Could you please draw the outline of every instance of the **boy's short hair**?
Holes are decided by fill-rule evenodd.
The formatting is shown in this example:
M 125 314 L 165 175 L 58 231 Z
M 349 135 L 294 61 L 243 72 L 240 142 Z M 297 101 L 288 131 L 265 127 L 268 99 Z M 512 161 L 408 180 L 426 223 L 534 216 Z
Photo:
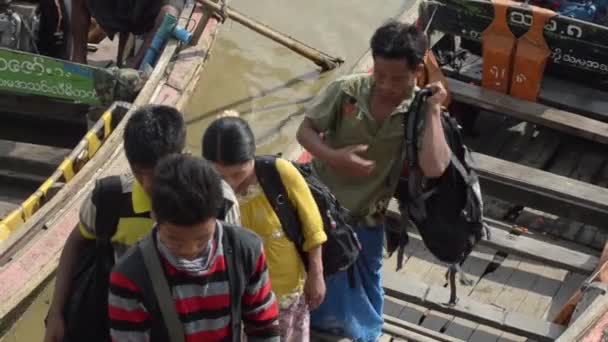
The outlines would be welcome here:
M 414 25 L 400 22 L 396 20 L 392 19 L 377 29 L 373 35 L 370 42 L 373 58 L 379 57 L 389 59 L 403 59 L 407 64 L 412 69 L 418 66 L 423 60 L 428 48 L 428 40 L 425 34 Z
M 173 154 L 161 159 L 155 169 L 151 192 L 152 206 L 157 222 L 162 223 L 169 223 L 184 226 L 193 225 L 217 216 L 223 203 L 223 195 L 220 176 L 210 162 L 185 154 Z
M 186 128 L 182 114 L 176 109 L 170 106 L 158 105 L 146 105 L 137 109 L 129 119 L 126 125 L 124 133 L 124 147 L 126 156 L 130 164 L 148 168 L 153 168 L 161 158 L 173 153 L 181 153 L 185 147 L 186 135 Z

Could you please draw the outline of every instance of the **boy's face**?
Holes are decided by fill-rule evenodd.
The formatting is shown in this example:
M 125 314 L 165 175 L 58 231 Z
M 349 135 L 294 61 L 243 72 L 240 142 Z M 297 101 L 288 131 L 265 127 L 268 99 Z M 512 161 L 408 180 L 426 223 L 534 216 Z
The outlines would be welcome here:
M 193 260 L 201 255 L 214 235 L 216 226 L 216 220 L 211 218 L 191 226 L 182 226 L 169 223 L 158 223 L 158 231 L 159 237 L 162 242 L 175 256 L 189 260 Z
M 149 195 L 151 194 L 152 181 L 154 173 L 154 168 L 150 168 L 142 167 L 137 165 L 131 164 L 131 169 L 133 174 L 136 179 L 142 186 L 146 193 Z
M 389 102 L 402 101 L 410 95 L 416 85 L 417 77 L 420 72 L 424 70 L 424 65 L 420 64 L 417 68 L 413 69 L 402 59 L 390 59 L 376 56 L 374 59 L 373 76 L 374 80 L 374 92 L 381 98 Z

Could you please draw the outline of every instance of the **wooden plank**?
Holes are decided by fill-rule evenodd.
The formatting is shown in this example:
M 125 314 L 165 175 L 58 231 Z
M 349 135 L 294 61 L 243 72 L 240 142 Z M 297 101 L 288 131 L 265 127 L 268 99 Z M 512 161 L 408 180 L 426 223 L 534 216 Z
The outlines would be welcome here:
M 530 263 L 526 260 L 522 260 L 519 265 L 514 271 L 500 293 L 493 302 L 493 304 L 508 312 L 516 312 L 519 314 L 516 310 L 526 298 L 533 285 L 538 278 L 538 275 L 530 271 Z M 505 331 L 500 336 L 499 341 L 509 339 L 516 341 L 525 341 L 526 339 L 520 336 L 509 336 Z M 528 316 L 532 318 L 537 318 L 533 316 Z
M 566 79 L 546 76 L 543 79 L 541 91 L 539 98 L 545 104 L 566 110 L 581 113 L 594 119 L 605 122 L 608 121 L 608 93 L 601 90 L 589 87 L 583 84 L 571 82 Z
M 448 82 L 451 93 L 454 99 L 458 101 L 494 112 L 509 115 L 530 122 L 552 128 L 556 130 L 604 144 L 608 144 L 608 123 L 595 120 L 573 113 L 553 108 L 537 103 L 530 102 L 514 98 L 510 96 L 492 91 L 473 85 L 450 78 L 448 78 Z
M 603 296 L 599 298 L 597 303 L 589 308 L 572 324 L 568 328 L 560 337 L 556 342 L 585 341 L 602 341 L 605 334 L 605 330 L 608 325 L 608 296 Z
M 49 176 L 72 150 L 68 149 L 25 143 L 3 140 L 0 139 L 0 164 L 3 169 L 9 169 L 15 171 L 31 173 Z
M 553 298 L 553 300 L 544 315 L 547 320 L 552 320 L 559 311 L 563 306 L 570 298 L 579 287 L 586 278 L 587 277 L 576 273 L 569 272 L 566 276 L 560 288 L 556 294 Z
M 539 318 L 546 319 L 544 316 L 548 307 L 549 307 L 553 298 L 558 291 L 568 272 L 567 270 L 560 269 L 537 263 L 530 263 L 528 270 L 533 273 L 537 274 L 538 276 L 536 281 L 524 300 L 516 310 L 518 312 Z
M 502 332 L 500 330 L 485 326 L 478 326 L 474 333 L 469 337 L 468 342 L 493 342 L 498 341 Z
M 461 296 L 469 295 L 486 272 L 496 253 L 496 250 L 483 246 L 477 246 L 468 257 L 462 267 L 463 272 L 467 275 L 467 277 L 472 283 L 472 287 L 465 287 L 459 284 L 458 293 Z M 466 340 L 474 333 L 479 324 L 476 322 L 472 322 L 455 317 L 446 325 L 445 334 L 461 339 Z
M 493 263 L 490 267 L 494 270 L 483 276 L 475 287 L 470 295 L 471 299 L 490 304 L 499 296 L 506 284 L 521 262 L 520 258 L 512 255 L 502 256 L 497 254 Z M 504 331 L 479 324 L 469 339 L 469 341 L 480 342 L 485 342 L 498 341 Z
M 425 306 L 434 310 L 472 320 L 509 332 L 535 339 L 539 341 L 552 341 L 562 333 L 564 328 L 558 325 L 519 314 L 506 312 L 494 306 L 473 301 L 466 297 L 462 297 L 456 305 L 452 306 L 445 305 L 449 297 L 449 290 L 444 288 L 432 287 L 411 278 L 404 277 L 400 274 L 385 274 L 383 286 L 387 294 L 403 300 Z
M 509 233 L 515 226 L 491 219 L 485 220 L 491 236 L 490 240 L 483 239 L 478 243 L 477 252 L 473 252 L 463 267 L 469 274 L 473 281 L 479 279 L 490 261 L 487 256 L 493 250 L 497 250 L 507 254 L 517 255 L 541 262 L 546 265 L 553 266 L 583 274 L 590 274 L 596 267 L 598 260 L 597 255 L 590 254 L 580 250 L 567 243 L 556 244 L 554 241 L 546 242 L 523 235 L 515 235 Z M 416 258 L 410 266 L 408 261 L 400 273 L 414 274 L 421 280 L 425 280 L 425 274 L 431 266 L 426 262 Z M 425 249 L 417 234 L 411 234 L 410 244 Z M 395 216 L 399 214 L 395 210 L 396 203 L 392 201 L 389 206 L 388 215 Z M 395 268 L 388 268 L 386 272 L 390 272 Z M 419 268 L 422 263 L 426 268 Z M 413 273 L 421 270 L 422 274 Z M 477 259 L 481 263 L 474 263 Z
M 491 240 L 481 240 L 479 245 L 489 247 L 507 253 L 529 258 L 529 259 L 539 261 L 546 265 L 550 265 L 583 274 L 589 274 L 593 272 L 599 260 L 596 256 L 549 243 L 544 242 L 521 235 L 514 235 L 502 229 L 496 228 L 502 224 L 492 220 L 487 220 L 491 236 Z
M 435 342 L 439 340 L 426 336 L 408 329 L 405 329 L 399 326 L 394 325 L 389 323 L 384 323 L 382 330 L 387 334 L 393 336 L 392 341 L 399 342 L 411 341 L 422 342 Z
M 589 118 L 604 122 L 608 121 L 608 113 L 605 106 L 608 102 L 604 99 L 608 98 L 608 92 L 593 88 L 593 85 L 570 82 L 567 78 L 558 78 L 545 74 L 543 80 L 538 98 L 538 102 L 559 109 L 580 114 Z M 459 70 L 456 78 L 465 81 L 480 84 L 482 76 L 483 60 L 476 55 L 472 55 L 464 62 L 469 64 Z M 449 70 L 448 74 L 454 74 L 455 70 Z
M 458 342 L 463 340 L 459 339 L 443 334 L 437 332 L 406 321 L 400 320 L 400 319 L 385 315 L 384 318 L 385 323 L 411 331 L 419 334 L 425 336 L 430 337 L 437 341 L 442 342 Z
M 520 203 L 550 213 L 600 226 L 608 220 L 608 189 L 528 167 L 477 153 L 472 154 L 477 164 L 476 169 L 480 176 L 484 192 L 515 203 Z

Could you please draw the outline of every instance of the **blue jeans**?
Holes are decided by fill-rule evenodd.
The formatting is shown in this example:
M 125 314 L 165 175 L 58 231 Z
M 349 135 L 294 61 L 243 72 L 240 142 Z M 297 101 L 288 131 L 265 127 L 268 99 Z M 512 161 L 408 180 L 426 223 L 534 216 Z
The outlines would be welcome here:
M 352 273 L 350 277 L 347 271 L 338 273 L 326 279 L 327 290 L 325 299 L 319 308 L 311 312 L 311 328 L 320 331 L 348 338 L 358 342 L 374 342 L 380 337 L 383 321 L 382 317 L 384 296 L 381 279 L 381 270 L 383 258 L 384 232 L 384 225 L 377 226 L 359 226 L 354 228 L 359 238 L 363 248 L 357 260 L 352 268 Z

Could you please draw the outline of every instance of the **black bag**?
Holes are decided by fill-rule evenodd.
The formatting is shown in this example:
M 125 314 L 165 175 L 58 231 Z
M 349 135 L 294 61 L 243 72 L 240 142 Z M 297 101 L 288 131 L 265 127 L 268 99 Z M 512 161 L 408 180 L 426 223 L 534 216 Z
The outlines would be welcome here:
M 455 281 L 455 273 L 471 252 L 477 242 L 487 234 L 483 221 L 483 205 L 478 177 L 472 166 L 473 162 L 468 148 L 464 145 L 460 125 L 446 112 L 440 114 L 447 142 L 452 152 L 450 163 L 443 175 L 435 179 L 427 179 L 423 176 L 418 164 L 417 133 L 420 117 L 426 114 L 422 110 L 425 98 L 430 96 L 430 91 L 425 89 L 418 92 L 412 104 L 412 109 L 404 120 L 405 130 L 406 159 L 409 172 L 407 180 L 400 182 L 397 194 L 402 211 L 417 228 L 425 245 L 433 255 L 443 262 L 450 264 L 448 272 L 450 276 L 451 294 L 450 303 L 456 302 Z M 461 277 L 462 282 L 467 281 Z
M 96 238 L 80 255 L 72 277 L 70 295 L 64 308 L 64 318 L 66 326 L 64 342 L 107 342 L 111 340 L 109 331 L 108 302 L 109 276 L 114 263 L 114 251 L 110 240 L 116 231 L 120 215 L 122 191 L 121 176 L 110 176 L 97 181 L 92 196 L 92 200 L 95 205 L 97 213 L 95 220 Z
M 328 276 L 341 271 L 347 270 L 356 260 L 362 247 L 355 232 L 348 222 L 350 216 L 348 210 L 342 207 L 326 185 L 313 175 L 310 162 L 305 164 L 292 162 L 306 181 L 317 204 L 322 218 L 327 240 L 324 244 L 322 252 L 324 275 Z M 298 215 L 290 200 L 275 164 L 277 157 L 271 156 L 256 157 L 255 164 L 255 172 L 261 187 L 276 213 L 287 236 L 296 246 L 302 257 L 303 263 L 307 267 L 307 260 L 302 249 L 304 240 Z

